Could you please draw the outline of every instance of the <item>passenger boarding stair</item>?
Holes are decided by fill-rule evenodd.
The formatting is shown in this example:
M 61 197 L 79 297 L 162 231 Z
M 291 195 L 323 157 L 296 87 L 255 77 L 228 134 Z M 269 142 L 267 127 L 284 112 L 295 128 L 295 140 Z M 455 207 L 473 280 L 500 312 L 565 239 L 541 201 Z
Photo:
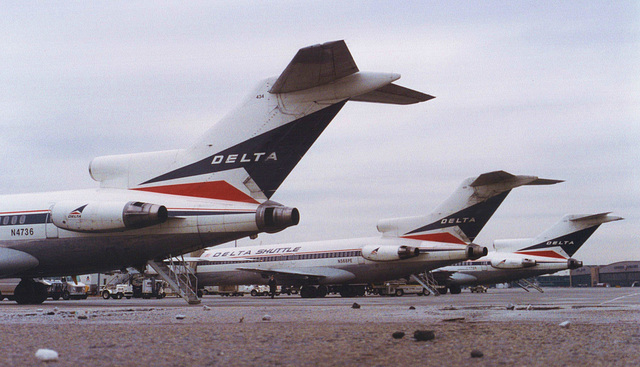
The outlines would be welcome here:
M 438 285 L 430 271 L 429 273 L 424 273 L 416 275 L 412 274 L 409 278 L 421 285 L 432 294 L 439 297 L 440 293 L 437 289 Z
M 183 298 L 187 303 L 192 305 L 199 304 L 201 301 L 194 290 L 197 289 L 197 279 L 193 270 L 184 259 L 180 260 L 171 257 L 167 262 L 148 260 L 148 265 L 155 270 L 162 279 L 167 282 L 171 289 Z M 191 284 L 196 282 L 195 286 Z
M 132 275 L 130 273 L 126 272 L 116 272 L 108 276 L 106 283 L 105 281 L 105 283 L 104 287 L 108 288 L 110 287 L 114 287 L 118 284 L 128 284 L 130 281 Z
M 541 293 L 545 293 L 544 292 L 541 287 L 531 282 L 526 279 L 521 279 L 521 280 L 514 282 L 514 283 L 523 289 L 528 292 L 531 292 L 526 288 L 529 287 L 533 288 L 537 290 Z

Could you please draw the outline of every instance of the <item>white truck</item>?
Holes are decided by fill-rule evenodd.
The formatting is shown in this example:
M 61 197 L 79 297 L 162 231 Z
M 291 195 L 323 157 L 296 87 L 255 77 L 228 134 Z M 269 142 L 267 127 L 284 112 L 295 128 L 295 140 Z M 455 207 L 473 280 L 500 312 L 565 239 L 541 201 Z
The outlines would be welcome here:
M 116 284 L 118 285 L 106 286 L 101 290 L 101 295 L 105 300 L 110 298 L 115 299 L 121 299 L 124 297 L 128 299 L 132 298 L 133 294 L 133 286 L 129 284 Z
M 48 279 L 47 282 L 49 283 L 48 292 L 49 296 L 54 300 L 58 300 L 61 298 L 65 300 L 76 299 L 87 299 L 88 295 L 88 286 L 82 282 L 77 282 L 71 277 L 64 277 L 59 279 Z
M 409 284 L 402 282 L 385 282 L 384 284 L 378 285 L 373 285 L 369 287 L 371 293 L 380 295 L 385 296 L 395 296 L 400 297 L 406 294 L 416 294 L 419 296 L 425 295 L 429 295 L 430 292 L 418 284 Z

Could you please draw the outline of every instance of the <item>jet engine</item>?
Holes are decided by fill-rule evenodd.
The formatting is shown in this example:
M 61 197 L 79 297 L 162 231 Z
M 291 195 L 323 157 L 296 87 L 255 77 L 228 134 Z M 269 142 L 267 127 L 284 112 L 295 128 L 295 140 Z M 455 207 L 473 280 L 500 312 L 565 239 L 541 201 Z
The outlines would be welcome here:
M 466 252 L 469 259 L 474 260 L 478 259 L 488 254 L 488 250 L 486 247 L 477 245 L 475 244 L 471 244 L 466 247 Z
M 583 262 L 572 258 L 567 259 L 567 263 L 568 269 L 575 269 L 579 268 L 583 266 Z
M 297 208 L 286 207 L 281 204 L 271 201 L 267 201 L 259 206 L 256 212 L 256 222 L 259 230 L 269 233 L 275 233 L 283 230 L 288 227 L 293 226 L 298 224 L 300 219 L 300 215 Z
M 142 228 L 163 223 L 168 219 L 168 213 L 166 207 L 161 205 L 132 201 L 126 202 L 97 201 L 99 202 L 58 202 L 51 209 L 51 220 L 58 228 L 79 232 L 116 232 Z
M 505 258 L 501 259 L 491 259 L 491 266 L 498 269 L 516 269 L 533 267 L 537 264 L 535 260 L 526 258 Z
M 405 245 L 367 245 L 362 248 L 362 255 L 365 259 L 373 261 L 392 261 L 406 259 L 416 257 L 420 254 L 419 248 Z

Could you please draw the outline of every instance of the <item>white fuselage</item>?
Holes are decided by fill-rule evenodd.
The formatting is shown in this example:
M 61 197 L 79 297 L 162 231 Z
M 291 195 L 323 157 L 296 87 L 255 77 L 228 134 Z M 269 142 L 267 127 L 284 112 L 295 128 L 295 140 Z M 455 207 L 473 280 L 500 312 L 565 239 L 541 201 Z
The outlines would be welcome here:
M 235 202 L 162 194 L 134 190 L 114 189 L 93 189 L 87 190 L 53 192 L 0 196 L 0 248 L 12 249 L 29 254 L 37 259 L 37 266 L 15 273 L 11 277 L 31 277 L 69 275 L 112 270 L 128 266 L 144 265 L 148 259 L 161 259 L 173 254 L 178 255 L 192 250 L 222 243 L 258 232 L 255 216 L 258 204 Z M 168 211 L 168 219 L 163 223 L 144 228 L 118 231 L 88 233 L 61 229 L 52 222 L 50 216 L 51 207 L 62 203 L 81 204 L 89 202 L 124 202 L 129 201 L 146 202 L 165 206 Z
M 437 280 L 441 279 L 437 273 L 449 274 L 444 282 L 447 285 L 467 286 L 492 284 L 515 281 L 520 279 L 533 277 L 546 274 L 551 274 L 563 270 L 569 269 L 569 260 L 556 257 L 552 257 L 525 255 L 508 252 L 491 252 L 486 256 L 476 260 L 468 261 L 440 268 L 433 272 Z M 521 265 L 524 263 L 528 265 Z
M 200 286 L 219 285 L 239 285 L 266 284 L 270 274 L 277 274 L 281 284 L 299 285 L 312 284 L 361 284 L 396 279 L 427 271 L 468 258 L 466 245 L 383 237 L 297 243 L 265 246 L 218 248 L 208 250 L 198 259 L 196 272 Z M 380 261 L 373 261 L 363 257 L 363 248 L 368 247 L 386 246 L 393 247 L 402 245 L 420 248 L 419 256 L 403 259 Z

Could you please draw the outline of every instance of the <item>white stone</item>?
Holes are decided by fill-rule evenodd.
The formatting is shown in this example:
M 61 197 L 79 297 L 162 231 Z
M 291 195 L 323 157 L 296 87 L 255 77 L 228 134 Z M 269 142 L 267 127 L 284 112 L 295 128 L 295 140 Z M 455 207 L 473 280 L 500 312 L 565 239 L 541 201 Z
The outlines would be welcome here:
M 52 361 L 57 361 L 58 359 L 58 354 L 56 351 L 49 349 L 38 349 L 35 355 L 39 360 L 47 362 Z

